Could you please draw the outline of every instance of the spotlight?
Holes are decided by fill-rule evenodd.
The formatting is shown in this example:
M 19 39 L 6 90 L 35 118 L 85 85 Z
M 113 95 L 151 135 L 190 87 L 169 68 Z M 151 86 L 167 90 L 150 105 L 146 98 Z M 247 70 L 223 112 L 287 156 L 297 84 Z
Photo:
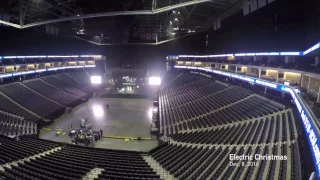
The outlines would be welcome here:
M 102 80 L 101 81 L 101 76 L 91 76 L 91 84 L 101 84 Z
M 161 85 L 161 78 L 159 77 L 149 77 L 149 85 Z

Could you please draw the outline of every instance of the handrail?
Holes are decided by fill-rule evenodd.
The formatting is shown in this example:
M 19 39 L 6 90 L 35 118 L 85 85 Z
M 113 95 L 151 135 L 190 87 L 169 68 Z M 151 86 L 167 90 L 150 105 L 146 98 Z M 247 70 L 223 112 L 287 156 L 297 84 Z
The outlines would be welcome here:
M 300 114 L 303 126 L 306 134 L 314 163 L 315 167 L 315 169 L 318 179 L 320 176 L 320 148 L 319 150 L 320 144 L 319 139 L 320 131 L 315 120 L 315 116 L 311 110 L 304 104 L 304 100 L 291 88 L 291 92 L 293 92 L 292 97 L 295 102 L 295 103 Z
M 297 93 L 294 88 L 265 80 L 262 80 L 258 78 L 254 78 L 249 76 L 241 75 L 235 73 L 231 73 L 218 70 L 214 70 L 210 68 L 193 67 L 187 66 L 177 66 L 176 64 L 175 68 L 198 70 L 200 70 L 225 76 L 249 82 L 253 84 L 257 84 L 265 87 L 275 89 L 282 92 L 288 93 L 291 95 L 294 102 L 300 115 L 309 145 L 313 160 L 314 161 L 315 171 L 318 178 L 320 177 L 320 131 L 316 123 L 314 114 L 312 112 L 304 103 L 303 99 Z
M 298 95 L 302 102 L 305 106 L 309 112 L 313 120 L 316 119 L 315 123 L 319 129 L 320 127 L 320 122 L 318 122 L 318 119 L 310 107 L 299 93 Z

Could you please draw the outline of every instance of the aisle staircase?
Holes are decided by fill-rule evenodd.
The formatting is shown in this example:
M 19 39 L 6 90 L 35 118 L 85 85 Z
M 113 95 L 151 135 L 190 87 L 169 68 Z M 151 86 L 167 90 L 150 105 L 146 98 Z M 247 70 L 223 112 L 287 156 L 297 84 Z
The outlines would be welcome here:
M 160 178 L 164 180 L 175 180 L 175 178 L 167 171 L 154 159 L 150 156 L 143 156 L 143 158 L 154 171 L 159 175 L 160 175 Z

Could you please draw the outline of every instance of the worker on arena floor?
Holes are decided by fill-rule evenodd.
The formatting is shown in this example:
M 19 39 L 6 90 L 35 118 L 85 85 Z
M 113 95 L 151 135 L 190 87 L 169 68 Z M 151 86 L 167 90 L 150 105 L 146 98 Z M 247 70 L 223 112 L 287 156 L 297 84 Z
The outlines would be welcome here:
M 85 128 L 85 127 L 87 120 L 85 118 L 81 118 L 80 123 L 80 127 L 81 129 Z

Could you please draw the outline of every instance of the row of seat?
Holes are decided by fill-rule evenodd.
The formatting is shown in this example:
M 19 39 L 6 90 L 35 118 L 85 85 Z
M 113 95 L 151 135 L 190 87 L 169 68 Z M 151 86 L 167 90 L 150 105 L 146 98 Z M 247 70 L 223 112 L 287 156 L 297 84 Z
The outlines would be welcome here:
M 28 157 L 59 146 L 51 141 L 30 138 L 25 140 L 15 141 L 0 136 L 0 153 L 0 164 L 16 161 L 18 165 L 11 168 L 5 168 L 5 172 L 0 172 L 0 178 L 33 179 L 68 180 L 82 179 L 92 170 L 96 168 L 102 168 L 103 170 L 97 179 L 160 179 L 160 177 L 145 161 L 139 152 L 111 150 L 91 148 L 82 147 L 70 145 L 60 145 L 61 149 L 55 151 L 48 154 L 44 154 L 39 157 L 32 158 L 27 161 L 22 162 L 18 160 Z
M 294 122 L 288 118 L 292 112 L 284 112 L 281 114 L 275 116 L 269 117 L 256 121 L 251 121 L 232 125 L 228 126 L 219 126 L 213 129 L 204 129 L 206 130 L 199 129 L 199 131 L 192 131 L 184 133 L 173 134 L 169 136 L 174 140 L 178 142 L 194 143 L 201 144 L 257 144 L 266 143 L 264 144 L 282 142 L 293 140 L 298 136 L 297 131 Z
M 46 76 L 48 77 L 43 77 L 42 80 L 46 81 L 48 83 L 52 84 L 52 85 L 65 91 L 75 95 L 79 97 L 86 97 L 87 95 L 88 94 L 84 92 L 77 87 L 63 80 L 58 78 L 59 77 L 51 76 Z
M 165 79 L 167 80 L 162 82 L 168 82 L 162 86 L 162 90 L 165 90 L 169 88 L 171 89 L 178 88 L 176 89 L 187 88 L 185 87 L 190 86 L 192 87 L 194 83 L 195 83 L 199 80 L 203 80 L 203 78 L 193 74 L 187 73 L 173 73 L 173 76 L 170 71 L 170 73 L 169 74 L 168 72 L 164 78 Z
M 95 92 L 99 92 L 103 91 L 103 87 L 101 86 L 91 85 L 89 79 L 89 77 L 86 72 L 82 71 L 76 71 L 78 72 L 68 73 L 64 73 L 56 74 L 55 76 L 77 87 L 85 92 L 93 93 Z M 83 74 L 78 76 L 77 75 L 77 74 Z M 69 75 L 71 74 L 75 75 L 73 76 Z M 80 79 L 83 78 L 85 79 Z
M 221 85 L 221 83 L 210 83 L 207 78 L 202 77 L 208 84 L 201 84 L 201 78 L 193 82 L 177 83 L 174 82 L 182 78 L 183 74 L 178 77 L 173 79 L 174 86 L 168 86 L 160 91 L 159 101 L 160 107 L 159 112 L 160 120 L 164 134 L 174 141 L 169 141 L 169 144 L 151 151 L 151 156 L 158 162 L 177 179 L 301 179 L 301 171 L 298 145 L 296 141 L 298 135 L 293 114 L 291 110 L 286 110 L 285 106 L 260 96 L 256 95 L 249 91 L 236 86 L 230 86 L 219 92 L 202 96 L 198 95 L 206 87 L 213 89 L 215 84 Z M 284 155 L 288 156 L 288 160 L 252 160 L 260 165 L 254 166 L 230 166 L 230 154 L 243 155 Z M 187 87 L 193 90 L 188 92 L 182 91 L 183 87 Z M 188 87 L 198 83 L 202 86 L 194 87 Z M 248 163 L 244 161 L 234 161 L 234 163 Z
M 96 168 L 102 168 L 103 170 L 97 179 L 160 179 L 160 177 L 147 163 L 139 152 L 129 151 L 109 150 L 105 149 L 81 147 L 79 146 L 59 144 L 51 141 L 32 138 L 23 139 L 19 141 L 15 141 L 9 138 L 0 136 L 0 165 L 3 164 L 15 161 L 18 166 L 5 167 L 3 172 L 0 171 L 0 178 L 15 179 L 30 179 L 67 180 L 83 179 L 87 174 Z M 43 154 L 30 159 L 23 162 L 19 160 L 50 150 L 57 147 L 61 147 L 55 151 L 52 151 L 48 154 Z
M 175 87 L 177 88 L 172 88 L 166 89 L 160 92 L 160 96 L 161 96 L 165 99 L 170 100 L 170 98 L 174 98 L 178 97 L 182 95 L 185 95 L 192 94 L 193 91 L 197 91 L 199 88 L 203 88 L 206 86 L 211 85 L 209 84 L 214 83 L 216 82 L 212 79 L 200 79 L 196 81 L 187 84 L 185 85 Z
M 184 109 L 179 109 L 182 111 L 160 111 L 162 119 L 163 126 L 165 131 L 170 133 L 177 132 L 184 130 L 203 128 L 220 125 L 233 123 L 246 120 L 262 117 L 269 114 L 284 110 L 279 107 L 276 106 L 268 100 L 255 95 L 254 95 L 238 103 L 229 106 L 219 110 L 203 112 L 204 110 L 200 108 L 190 106 Z
M 21 159 L 40 153 L 51 149 L 58 146 L 55 142 L 53 142 L 37 139 L 32 139 L 32 138 L 24 140 L 19 141 L 15 141 L 10 138 L 6 137 L 0 135 L 0 164 L 3 164 Z
M 45 119 L 53 119 L 59 117 L 64 111 L 66 105 L 72 107 L 78 105 L 81 101 L 81 97 L 88 97 L 93 93 L 88 93 L 84 92 L 81 88 L 57 77 L 53 75 L 51 76 L 45 77 L 42 79 L 37 79 L 29 81 L 22 83 L 14 83 L 6 85 L 0 86 L 0 91 L 3 93 L 0 93 L 0 110 L 16 115 L 23 117 L 26 121 L 35 122 L 41 122 L 39 116 Z M 83 74 L 87 75 L 85 71 L 77 71 L 76 74 Z M 5 125 L 1 128 L 7 128 L 11 129 L 13 127 Z M 78 82 L 68 74 L 69 79 L 72 79 L 76 82 Z M 88 85 L 83 85 L 84 88 Z M 86 81 L 89 79 L 88 75 Z M 19 103 L 22 107 L 18 106 Z
M 40 120 L 40 119 L 36 117 L 36 116 L 24 109 L 19 106 L 6 97 L 0 93 L 0 110 L 7 112 L 11 114 L 19 116 L 24 117 L 24 120 L 31 122 L 36 122 Z
M 13 83 L 6 85 L 0 86 L 0 91 L 1 91 L 12 99 L 16 102 L 20 104 L 24 107 L 30 110 L 43 117 L 48 117 L 48 115 L 50 115 L 60 111 L 63 111 L 64 107 L 59 104 L 55 102 L 45 98 L 37 93 L 31 90 L 25 86 L 21 83 Z
M 36 79 L 36 80 L 25 82 L 24 84 L 30 88 L 47 97 L 64 105 L 67 106 L 74 103 L 74 102 L 79 100 L 79 97 L 56 87 L 49 84 L 45 82 L 40 79 Z
M 21 117 L 19 117 L 5 113 L 0 111 L 0 135 L 2 135 L 12 137 L 27 135 L 30 135 L 37 134 L 37 125 L 38 124 L 23 120 Z
M 90 79 L 87 73 L 88 72 L 82 71 L 70 71 L 72 72 L 68 72 L 69 77 L 70 76 L 82 84 L 86 85 L 90 84 Z
M 217 83 L 216 83 L 209 81 L 207 82 L 201 86 L 197 86 L 200 87 L 191 91 L 187 91 L 186 93 L 179 92 L 179 95 L 168 98 L 165 93 L 163 96 L 160 96 L 161 98 L 160 102 L 163 109 L 175 108 L 175 107 L 183 105 L 187 103 L 192 103 L 193 101 L 197 101 L 201 99 L 207 98 L 209 96 L 225 89 L 226 89 L 226 87 Z
M 169 122 L 165 124 L 164 125 L 164 126 L 177 123 L 177 122 L 182 121 L 189 119 L 198 117 L 205 114 L 209 113 L 222 107 L 227 106 L 232 103 L 236 102 L 249 96 L 251 93 L 241 88 L 235 86 L 225 90 L 207 97 L 198 100 L 194 98 L 194 101 L 190 101 L 190 103 L 179 106 L 176 106 L 170 109 L 162 109 L 163 105 L 160 105 L 160 117 L 167 121 Z M 163 102 L 160 97 L 160 103 L 162 103 Z M 222 86 L 220 85 L 217 83 L 218 86 Z
M 281 144 L 265 146 L 231 146 L 209 147 L 188 146 L 173 144 L 166 145 L 152 153 L 151 156 L 161 164 L 163 168 L 164 168 L 177 179 L 256 179 L 301 179 L 301 174 L 299 170 L 300 166 L 299 161 L 295 161 L 294 159 L 299 159 L 299 155 L 295 154 L 294 152 L 298 151 L 297 143 L 294 141 L 287 144 Z M 231 153 L 237 156 L 248 155 L 252 156 L 252 160 L 245 159 L 243 160 L 231 160 L 230 157 Z M 267 155 L 272 159 L 262 159 Z M 282 160 L 276 159 L 275 158 L 282 158 Z M 248 163 L 252 164 L 255 163 L 255 165 L 249 165 Z M 271 156 L 274 156 L 273 160 Z
M 76 86 L 81 86 L 82 84 L 74 78 L 67 73 L 61 73 L 54 75 L 61 79 L 67 82 Z

